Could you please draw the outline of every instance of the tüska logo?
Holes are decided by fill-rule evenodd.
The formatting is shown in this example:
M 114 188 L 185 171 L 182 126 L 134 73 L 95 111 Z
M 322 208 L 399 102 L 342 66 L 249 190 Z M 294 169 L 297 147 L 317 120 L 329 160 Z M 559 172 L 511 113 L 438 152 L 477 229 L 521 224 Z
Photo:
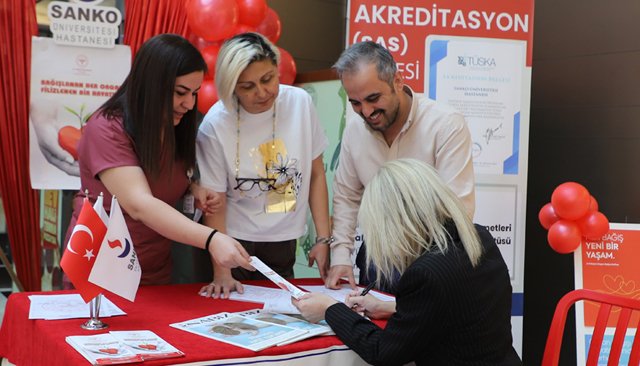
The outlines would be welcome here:
M 472 67 L 476 67 L 493 68 L 497 66 L 496 63 L 495 58 L 485 57 L 479 56 L 473 55 L 475 56 L 458 56 L 458 64 L 465 67 L 467 66 Z
M 71 3 L 53 2 L 48 8 L 48 15 L 50 20 L 59 21 L 66 21 L 83 22 L 98 23 L 118 26 L 121 21 L 121 15 L 119 11 L 114 8 L 91 6 L 87 7 Z

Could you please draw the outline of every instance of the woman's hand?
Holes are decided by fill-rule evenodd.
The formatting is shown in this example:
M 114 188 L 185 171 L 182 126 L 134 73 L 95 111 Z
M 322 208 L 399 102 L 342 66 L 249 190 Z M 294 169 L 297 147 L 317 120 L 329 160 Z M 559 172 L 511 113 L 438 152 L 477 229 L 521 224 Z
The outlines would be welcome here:
M 333 304 L 337 303 L 337 301 L 329 296 L 318 293 L 308 293 L 298 300 L 292 298 L 292 304 L 300 311 L 304 318 L 313 323 L 316 323 L 324 319 L 326 310 Z
M 215 299 L 228 299 L 231 291 L 236 291 L 241 294 L 244 292 L 242 284 L 233 278 L 230 270 L 219 266 L 215 266 L 213 282 L 208 285 L 202 287 L 200 291 L 200 296 L 211 297 Z
M 393 301 L 382 301 L 371 295 L 359 296 L 359 292 L 355 291 L 346 296 L 345 304 L 353 310 L 366 316 L 372 319 L 388 319 L 395 311 L 395 307 L 396 303 Z
M 229 268 L 242 267 L 251 271 L 255 271 L 255 268 L 252 267 L 250 263 L 250 256 L 240 243 L 228 235 L 218 232 L 213 236 L 211 244 L 209 247 L 209 251 L 216 263 L 224 267 Z
M 202 211 L 204 215 L 210 215 L 218 212 L 222 209 L 223 205 L 223 199 L 227 197 L 225 197 L 225 193 L 215 192 L 207 188 L 201 186 L 197 183 L 193 182 L 190 186 L 190 190 L 194 197 L 195 201 L 195 206 Z

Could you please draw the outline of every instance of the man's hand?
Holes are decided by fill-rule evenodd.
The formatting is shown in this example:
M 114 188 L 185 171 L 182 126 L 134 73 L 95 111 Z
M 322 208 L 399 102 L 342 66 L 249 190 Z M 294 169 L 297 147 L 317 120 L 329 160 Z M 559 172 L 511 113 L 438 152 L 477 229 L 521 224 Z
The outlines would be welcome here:
M 352 266 L 346 265 L 335 265 L 330 268 L 329 273 L 325 281 L 325 287 L 332 289 L 340 289 L 340 279 L 343 277 L 347 277 L 349 284 L 352 289 L 357 289 Z
M 311 249 L 309 253 L 309 258 L 308 263 L 309 267 L 313 266 L 314 261 L 317 262 L 318 269 L 321 277 L 323 281 L 326 280 L 330 268 L 329 257 L 329 245 L 325 244 L 315 244 Z

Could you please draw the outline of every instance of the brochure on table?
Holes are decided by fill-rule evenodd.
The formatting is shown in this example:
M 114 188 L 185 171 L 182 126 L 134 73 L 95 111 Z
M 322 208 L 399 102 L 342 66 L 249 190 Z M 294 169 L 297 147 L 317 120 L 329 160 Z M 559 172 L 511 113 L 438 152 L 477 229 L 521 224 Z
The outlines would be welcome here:
M 334 334 L 332 330 L 328 325 L 324 325 L 311 323 L 300 317 L 295 317 L 277 313 L 273 313 L 259 309 L 250 310 L 236 313 L 237 315 L 262 321 L 286 326 L 304 331 L 305 333 L 298 336 L 277 344 L 279 346 L 292 343 L 316 336 L 323 335 L 330 335 Z
M 205 337 L 255 351 L 259 351 L 266 348 L 277 345 L 291 339 L 298 337 L 307 332 L 306 331 L 290 327 L 241 316 L 233 313 L 227 313 L 225 312 L 211 315 L 178 323 L 170 324 L 170 326 Z
M 152 332 L 147 330 L 139 330 L 137 331 L 112 331 L 104 334 L 85 336 L 70 336 L 66 337 L 66 341 L 93 365 L 103 365 L 127 363 L 140 362 L 147 360 L 181 357 L 185 354 L 174 347 Z

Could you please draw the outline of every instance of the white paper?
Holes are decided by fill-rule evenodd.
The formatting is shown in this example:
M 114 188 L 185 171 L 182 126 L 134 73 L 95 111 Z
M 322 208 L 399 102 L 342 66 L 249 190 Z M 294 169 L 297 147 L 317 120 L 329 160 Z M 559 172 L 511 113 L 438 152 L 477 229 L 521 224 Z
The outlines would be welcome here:
M 306 286 L 299 286 L 310 292 L 322 293 L 327 295 L 340 302 L 344 303 L 348 295 L 353 291 L 350 286 L 346 285 L 342 285 L 341 289 L 337 290 L 329 289 L 321 285 L 304 285 Z M 382 293 L 375 290 L 372 290 L 368 293 L 380 300 L 385 301 L 395 301 L 395 297 L 393 296 Z M 361 292 L 365 289 L 362 287 L 358 287 L 358 291 Z
M 243 285 L 244 291 L 243 295 L 237 292 L 231 292 L 229 298 L 231 300 L 259 303 L 264 304 L 263 310 L 276 313 L 291 314 L 299 314 L 299 312 L 291 302 L 291 294 L 287 291 L 280 289 L 249 285 Z
M 295 299 L 300 299 L 305 293 L 294 285 L 282 277 L 263 262 L 258 258 L 254 256 L 251 256 L 251 265 L 259 271 L 279 287 L 289 292 Z
M 244 289 L 244 293 L 230 292 L 229 300 L 260 303 L 264 304 L 262 311 L 273 313 L 288 314 L 300 314 L 297 308 L 291 303 L 291 293 L 282 289 L 270 288 L 261 286 L 247 285 L 243 285 Z M 310 292 L 316 292 L 325 294 L 340 302 L 344 303 L 347 296 L 353 290 L 347 285 L 343 285 L 341 289 L 337 290 L 328 289 L 321 285 L 306 285 L 300 287 Z M 383 301 L 395 301 L 395 297 L 372 290 L 368 293 Z M 363 287 L 358 287 L 358 291 L 362 291 Z
M 30 302 L 29 319 L 41 319 L 52 320 L 81 318 L 90 318 L 90 310 L 89 303 L 85 303 L 79 294 L 65 294 L 61 295 L 29 295 Z M 103 296 L 101 301 L 99 317 L 102 318 L 127 314 L 119 308 L 107 298 Z

